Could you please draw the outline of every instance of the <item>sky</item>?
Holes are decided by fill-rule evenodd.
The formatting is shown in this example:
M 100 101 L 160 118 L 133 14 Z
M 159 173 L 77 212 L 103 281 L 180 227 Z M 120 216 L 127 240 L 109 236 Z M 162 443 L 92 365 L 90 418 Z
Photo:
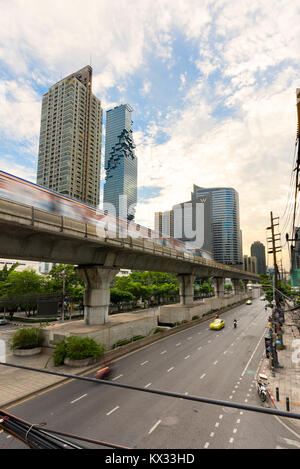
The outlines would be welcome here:
M 266 245 L 267 228 L 270 224 L 270 212 L 279 217 L 279 231 L 283 236 L 283 261 L 285 268 L 289 269 L 289 258 L 284 235 L 290 228 L 293 199 L 292 189 L 294 152 L 297 125 L 296 102 L 296 88 L 300 87 L 300 26 L 298 1 L 266 0 L 155 0 L 84 0 L 50 0 L 0 0 L 0 169 L 35 182 L 36 177 L 42 96 L 55 82 L 90 63 L 93 68 L 93 92 L 102 102 L 105 127 L 105 111 L 122 103 L 129 103 L 133 108 L 133 126 L 138 162 L 138 201 L 136 221 L 146 226 L 154 227 L 154 212 L 171 209 L 174 204 L 190 200 L 193 184 L 203 187 L 234 187 L 239 194 L 244 254 L 249 254 L 252 242 L 258 240 Z M 270 267 L 273 260 L 268 255 Z

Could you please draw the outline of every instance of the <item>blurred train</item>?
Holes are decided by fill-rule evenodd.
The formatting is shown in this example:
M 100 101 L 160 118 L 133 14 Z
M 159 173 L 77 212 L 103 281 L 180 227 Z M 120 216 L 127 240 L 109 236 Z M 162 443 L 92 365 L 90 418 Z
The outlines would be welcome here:
M 185 242 L 172 238 L 166 237 L 156 231 L 127 220 L 119 218 L 104 211 L 77 200 L 53 191 L 2 171 L 0 171 L 0 197 L 12 201 L 34 207 L 49 212 L 74 219 L 86 224 L 87 223 L 96 225 L 98 234 L 102 236 L 120 238 L 128 237 L 145 239 L 157 244 L 175 249 L 185 253 L 187 258 L 191 253 L 202 257 L 208 257 L 201 251 L 188 248 Z

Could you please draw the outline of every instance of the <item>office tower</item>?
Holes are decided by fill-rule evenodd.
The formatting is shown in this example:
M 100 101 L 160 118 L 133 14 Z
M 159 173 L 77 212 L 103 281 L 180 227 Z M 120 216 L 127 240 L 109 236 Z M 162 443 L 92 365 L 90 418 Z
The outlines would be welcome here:
M 251 245 L 251 256 L 255 256 L 257 260 L 257 274 L 266 274 L 266 262 L 265 247 L 261 242 L 257 241 Z
M 135 145 L 133 140 L 132 121 L 132 114 L 133 110 L 129 104 L 124 104 L 107 111 L 106 116 L 105 166 L 106 176 L 104 187 L 104 209 L 122 218 L 133 220 L 135 215 L 135 210 L 137 202 L 137 159 L 135 153 Z
M 194 185 L 192 195 L 191 193 L 192 200 L 210 196 L 211 202 L 211 227 L 212 249 L 214 260 L 221 263 L 239 266 L 242 266 L 243 262 L 241 255 L 242 251 L 241 242 L 241 237 L 239 213 L 239 199 L 238 194 L 234 188 L 202 188 Z
M 89 65 L 61 80 L 50 88 L 48 92 L 43 96 L 42 106 L 37 179 L 37 183 L 48 188 L 94 206 L 99 205 L 100 187 L 100 167 L 102 136 L 102 110 L 100 100 L 92 94 L 92 69 Z
M 210 196 L 206 196 L 201 198 L 181 203 L 174 205 L 170 211 L 160 212 L 155 212 L 155 231 L 159 232 L 164 236 L 169 237 L 173 237 L 185 243 L 186 248 L 189 249 L 200 250 L 206 253 L 208 258 L 212 258 L 211 249 L 211 213 Z
M 254 256 L 249 256 L 245 255 L 243 256 L 244 266 L 244 270 L 253 273 L 257 274 L 257 258 Z
M 156 231 L 166 237 L 174 237 L 174 214 L 173 210 L 169 211 L 161 212 L 156 212 L 155 215 L 155 231 Z

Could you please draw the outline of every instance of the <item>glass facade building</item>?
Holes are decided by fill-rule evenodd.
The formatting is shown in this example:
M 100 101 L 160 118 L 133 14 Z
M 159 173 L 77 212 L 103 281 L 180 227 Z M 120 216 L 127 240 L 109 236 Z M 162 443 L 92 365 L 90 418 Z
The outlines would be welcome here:
M 265 247 L 261 242 L 257 241 L 251 245 L 251 256 L 252 256 L 256 257 L 257 261 L 257 273 L 260 274 L 266 274 L 266 262 Z
M 48 188 L 94 206 L 99 205 L 100 189 L 100 167 L 102 136 L 102 110 L 100 100 L 92 94 L 92 69 L 89 65 L 72 74 L 53 85 L 43 97 L 42 106 L 37 177 L 37 183 Z
M 137 200 L 137 159 L 135 153 L 135 146 L 133 138 L 132 121 L 132 114 L 133 110 L 130 105 L 124 104 L 107 111 L 106 116 L 105 164 L 106 175 L 104 187 L 104 210 L 123 218 L 130 220 L 134 219 Z
M 235 265 L 242 267 L 243 263 L 241 235 L 239 212 L 239 197 L 237 191 L 232 188 L 204 188 L 194 185 L 192 196 L 192 200 L 198 199 L 206 196 L 210 196 L 211 204 L 211 239 L 213 256 L 215 261 L 225 264 Z

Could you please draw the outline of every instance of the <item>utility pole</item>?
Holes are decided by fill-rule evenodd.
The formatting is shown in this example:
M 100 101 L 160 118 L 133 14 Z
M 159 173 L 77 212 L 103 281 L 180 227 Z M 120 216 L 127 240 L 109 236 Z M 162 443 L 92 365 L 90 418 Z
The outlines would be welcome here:
M 268 246 L 268 252 L 269 254 L 273 254 L 274 276 L 274 295 L 275 305 L 273 306 L 279 306 L 280 304 L 280 299 L 278 291 L 279 289 L 279 272 L 277 262 L 277 258 L 276 253 L 281 251 L 281 246 L 277 246 L 276 243 L 281 240 L 281 235 L 279 234 L 275 234 L 275 229 L 274 231 L 275 226 L 279 226 L 279 217 L 273 217 L 273 212 L 270 213 L 271 217 L 271 226 L 266 229 L 271 230 L 271 237 L 267 238 L 267 242 L 271 242 L 272 246 L 270 249 Z M 277 224 L 273 222 L 278 221 Z
M 276 245 L 281 238 L 281 234 L 275 234 L 275 226 L 279 226 L 279 217 L 273 217 L 273 212 L 270 213 L 271 221 L 271 226 L 266 229 L 271 230 L 271 237 L 267 238 L 267 242 L 271 242 L 271 248 L 268 248 L 268 253 L 273 255 L 274 272 L 273 281 L 273 302 L 272 315 L 269 322 L 270 346 L 270 364 L 272 372 L 272 376 L 275 376 L 275 368 L 280 367 L 276 348 L 276 339 L 275 330 L 278 329 L 279 323 L 276 324 L 276 318 L 275 314 L 277 309 L 280 305 L 279 284 L 279 272 L 277 262 L 277 258 L 276 254 L 281 251 L 281 246 Z

